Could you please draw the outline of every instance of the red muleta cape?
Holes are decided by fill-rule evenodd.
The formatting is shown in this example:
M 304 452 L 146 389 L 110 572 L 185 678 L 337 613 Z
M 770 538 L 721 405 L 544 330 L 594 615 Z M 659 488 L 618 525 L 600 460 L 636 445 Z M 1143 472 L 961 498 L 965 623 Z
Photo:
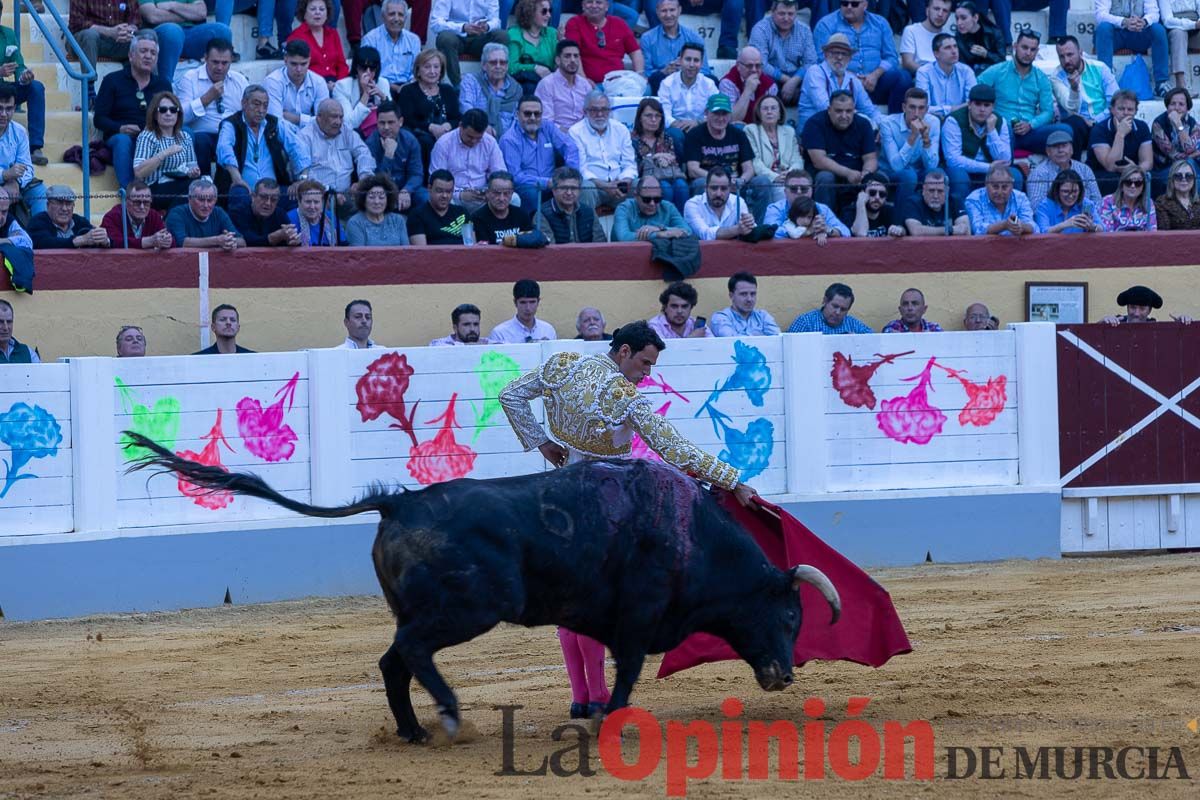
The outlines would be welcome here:
M 842 604 L 842 614 L 838 624 L 830 624 L 830 608 L 817 589 L 807 584 L 802 585 L 801 595 L 804 612 L 794 651 L 794 662 L 798 667 L 811 660 L 846 660 L 874 667 L 880 667 L 893 656 L 910 652 L 912 647 L 887 591 L 862 570 L 823 541 L 783 509 L 756 498 L 758 505 L 750 508 L 741 506 L 730 492 L 719 492 L 719 502 L 732 517 L 750 533 L 773 564 L 786 571 L 797 564 L 809 564 L 821 570 L 838 590 Z M 659 678 L 705 663 L 740 658 L 725 641 L 711 634 L 695 633 L 665 655 L 658 673 Z

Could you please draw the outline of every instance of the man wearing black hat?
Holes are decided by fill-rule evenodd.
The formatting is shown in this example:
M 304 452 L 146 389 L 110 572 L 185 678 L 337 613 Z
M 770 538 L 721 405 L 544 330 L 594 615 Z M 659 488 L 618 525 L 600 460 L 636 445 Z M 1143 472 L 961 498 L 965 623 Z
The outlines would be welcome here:
M 977 83 L 969 92 L 967 105 L 956 110 L 947 116 L 942 129 L 942 146 L 950 184 L 951 198 L 960 207 L 972 189 L 982 185 L 990 165 L 997 161 L 1009 164 L 1015 188 L 1022 189 L 1023 175 L 1011 165 L 1012 153 L 1009 124 L 995 112 L 996 94 L 994 87 Z
M 1104 317 L 1101 322 L 1105 324 L 1112 325 L 1153 322 L 1158 321 L 1151 317 L 1152 309 L 1160 309 L 1163 304 L 1162 298 L 1158 293 L 1143 285 L 1135 285 L 1120 293 L 1117 298 L 1118 305 L 1126 307 L 1127 314 L 1118 316 L 1112 315 Z M 1170 314 L 1171 320 L 1187 325 L 1192 322 L 1192 318 L 1186 315 L 1178 315 Z

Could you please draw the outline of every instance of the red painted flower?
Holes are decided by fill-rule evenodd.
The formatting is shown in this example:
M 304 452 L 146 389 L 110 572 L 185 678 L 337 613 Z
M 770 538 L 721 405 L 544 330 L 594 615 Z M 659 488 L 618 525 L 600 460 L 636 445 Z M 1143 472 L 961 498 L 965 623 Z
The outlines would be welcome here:
M 968 401 L 958 415 L 960 425 L 970 424 L 982 427 L 991 424 L 1003 410 L 1006 402 L 1006 376 L 1002 375 L 988 379 L 986 384 L 976 384 L 956 375 L 968 394 Z
M 881 360 L 865 365 L 854 365 L 852 359 L 840 352 L 835 352 L 831 374 L 833 388 L 837 390 L 843 402 L 852 407 L 863 407 L 874 410 L 876 403 L 876 397 L 869 384 L 871 377 L 883 364 L 890 364 L 897 358 L 911 354 L 916 351 L 909 351 L 902 353 L 886 355 L 874 354 Z
M 456 441 L 453 430 L 460 427 L 456 421 L 454 410 L 457 397 L 455 392 L 450 399 L 445 413 L 427 422 L 427 424 L 443 422 L 442 427 L 432 439 L 410 448 L 410 460 L 407 467 L 413 478 L 423 486 L 463 477 L 472 472 L 477 454 L 471 448 Z
M 297 372 L 274 396 L 278 399 L 264 410 L 258 400 L 250 397 L 243 397 L 236 406 L 239 434 L 250 452 L 268 462 L 277 462 L 290 459 L 294 452 L 298 436 L 290 426 L 284 423 L 285 401 L 289 412 L 292 408 L 299 376 Z
M 230 452 L 234 452 L 222 432 L 222 410 L 217 408 L 215 424 L 203 438 L 209 440 L 200 453 L 188 450 L 176 452 L 176 456 L 227 471 L 220 459 L 219 445 L 223 443 Z M 192 498 L 197 505 L 214 511 L 225 507 L 233 502 L 233 493 L 226 491 L 215 491 L 194 485 L 181 477 L 177 480 L 178 489 L 182 495 Z
M 884 400 L 880 403 L 882 409 L 876 416 L 879 429 L 890 438 L 901 443 L 928 444 L 935 435 L 940 433 L 947 418 L 939 409 L 930 405 L 926 393 L 931 387 L 931 373 L 936 359 L 931 358 L 920 374 L 903 380 L 918 380 L 918 384 L 908 395 Z
M 661 462 L 661 457 L 647 445 L 641 437 L 635 433 L 631 439 L 631 453 L 632 457 Z M 654 413 L 659 415 L 665 417 L 672 401 L 668 400 L 659 408 Z M 649 377 L 638 384 L 639 387 L 649 379 Z
M 358 400 L 356 407 L 363 422 L 371 421 L 386 413 L 399 421 L 388 426 L 403 430 L 411 437 L 414 448 L 417 444 L 413 422 L 418 401 L 406 416 L 404 395 L 415 369 L 408 365 L 405 354 L 387 353 L 369 364 L 366 371 L 358 380 L 355 387 Z

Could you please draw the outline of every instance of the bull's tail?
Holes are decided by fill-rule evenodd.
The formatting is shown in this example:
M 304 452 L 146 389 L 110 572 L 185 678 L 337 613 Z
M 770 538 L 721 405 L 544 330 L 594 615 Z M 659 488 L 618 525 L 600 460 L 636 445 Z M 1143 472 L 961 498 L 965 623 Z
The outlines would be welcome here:
M 130 466 L 127 473 L 155 467 L 157 472 L 173 472 L 195 485 L 215 492 L 224 491 L 250 496 L 269 501 L 289 510 L 312 517 L 338 518 L 376 510 L 386 517 L 397 497 L 393 494 L 381 491 L 373 492 L 350 504 L 338 507 L 315 506 L 296 501 L 276 491 L 256 475 L 227 471 L 219 467 L 205 465 L 179 457 L 147 437 L 132 431 L 124 431 L 123 436 L 129 446 L 143 448 L 153 454 L 139 459 Z

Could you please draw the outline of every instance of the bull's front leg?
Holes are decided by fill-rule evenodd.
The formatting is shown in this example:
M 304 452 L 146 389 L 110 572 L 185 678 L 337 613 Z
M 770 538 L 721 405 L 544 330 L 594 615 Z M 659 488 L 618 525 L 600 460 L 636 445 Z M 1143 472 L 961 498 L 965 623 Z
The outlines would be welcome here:
M 634 685 L 638 679 L 643 666 L 646 653 L 646 648 L 631 649 L 612 652 L 616 663 L 616 675 L 610 701 L 606 710 L 606 715 L 629 705 L 630 696 Z

